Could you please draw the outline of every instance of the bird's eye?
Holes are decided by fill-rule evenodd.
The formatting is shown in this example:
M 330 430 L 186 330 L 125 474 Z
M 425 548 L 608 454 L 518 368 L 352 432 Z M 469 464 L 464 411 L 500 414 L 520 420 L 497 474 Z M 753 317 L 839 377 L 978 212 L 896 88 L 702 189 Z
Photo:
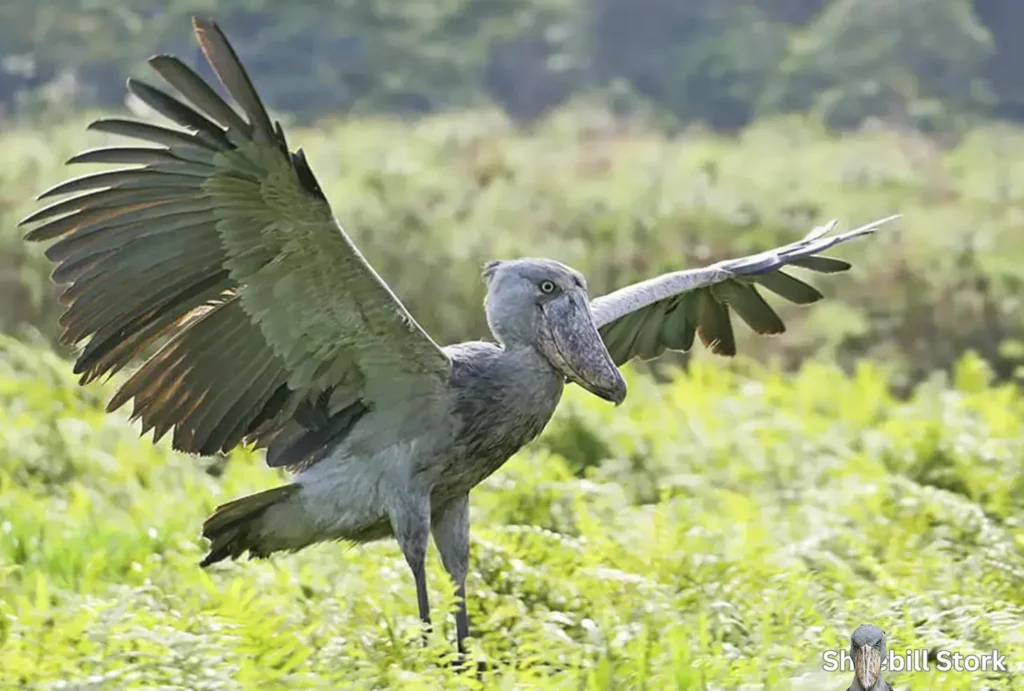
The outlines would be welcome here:
M 541 282 L 539 286 L 540 290 L 543 294 L 550 294 L 554 292 L 556 287 L 552 281 L 546 280 Z

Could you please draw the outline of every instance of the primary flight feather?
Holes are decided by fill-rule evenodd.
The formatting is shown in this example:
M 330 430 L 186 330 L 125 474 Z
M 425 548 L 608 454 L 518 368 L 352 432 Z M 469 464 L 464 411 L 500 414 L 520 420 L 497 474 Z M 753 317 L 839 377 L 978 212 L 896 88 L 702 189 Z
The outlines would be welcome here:
M 194 30 L 205 57 L 238 109 L 174 56 L 155 56 L 149 63 L 176 94 L 130 78 L 128 90 L 179 127 L 171 128 L 116 118 L 98 120 L 89 127 L 140 141 L 137 145 L 88 150 L 68 162 L 126 164 L 130 167 L 78 177 L 43 192 L 42 199 L 75 193 L 28 216 L 27 240 L 54 241 L 46 251 L 63 292 L 62 341 L 83 346 L 74 366 L 83 384 L 122 369 L 152 346 L 160 347 L 118 390 L 107 409 L 133 402 L 132 416 L 158 438 L 171 432 L 173 448 L 194 454 L 225 452 L 244 442 L 267 448 L 267 465 L 292 470 L 292 483 L 220 506 L 203 526 L 211 547 L 203 565 L 243 555 L 262 556 L 327 540 L 369 541 L 395 536 L 415 577 L 420 617 L 430 621 L 423 559 L 431 533 L 462 600 L 456 619 L 459 649 L 469 632 L 463 590 L 469 558 L 468 492 L 544 429 L 568 380 L 618 405 L 627 391 L 617 367 L 635 357 L 652 358 L 668 349 L 688 351 L 697 336 L 716 354 L 735 355 L 730 309 L 760 334 L 778 334 L 786 328 L 757 288 L 803 305 L 821 299 L 819 291 L 780 270 L 789 265 L 824 273 L 846 271 L 850 264 L 818 253 L 849 239 L 870 233 L 890 218 L 835 236 L 830 223 L 797 242 L 761 254 L 653 278 L 590 301 L 583 275 L 551 259 L 490 261 L 483 271 L 488 290 L 485 308 L 494 342 L 469 342 L 440 347 L 425 333 L 340 227 L 301 150 L 290 151 L 281 124 L 273 122 L 233 48 L 215 22 L 195 18 Z

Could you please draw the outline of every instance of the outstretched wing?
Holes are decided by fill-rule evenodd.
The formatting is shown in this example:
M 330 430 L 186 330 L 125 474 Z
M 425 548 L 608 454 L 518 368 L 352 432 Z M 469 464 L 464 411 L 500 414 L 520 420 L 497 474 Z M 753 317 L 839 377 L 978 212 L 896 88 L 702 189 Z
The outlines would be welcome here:
M 88 339 L 74 366 L 83 384 L 122 368 L 155 342 L 165 344 L 119 390 L 107 408 L 112 411 L 134 398 L 134 416 L 158 438 L 174 428 L 173 447 L 202 455 L 227 450 L 246 439 L 268 444 L 293 417 L 329 429 L 376 405 L 435 395 L 447 385 L 451 361 L 416 322 L 343 232 L 300 150 L 290 153 L 280 123 L 273 124 L 239 59 L 216 23 L 194 19 L 194 30 L 208 62 L 244 114 L 244 118 L 191 69 L 171 55 L 151 58 L 150 65 L 184 100 L 134 79 L 127 83 L 131 92 L 185 130 L 120 119 L 99 119 L 89 127 L 158 145 L 90 149 L 68 162 L 139 164 L 133 167 L 85 175 L 50 188 L 40 198 L 82 192 L 37 211 L 21 223 L 37 224 L 25 237 L 36 242 L 57 239 L 45 252 L 57 265 L 52 278 L 65 287 L 62 341 L 73 345 Z
M 714 353 L 728 357 L 737 354 L 729 309 L 733 310 L 758 334 L 778 334 L 786 331 L 782 320 L 757 291 L 758 285 L 796 304 L 810 304 L 824 297 L 816 289 L 782 271 L 782 266 L 791 265 L 822 273 L 847 271 L 851 265 L 844 261 L 818 255 L 823 251 L 848 240 L 871 233 L 883 224 L 898 217 L 892 216 L 844 233 L 829 236 L 837 221 L 815 229 L 801 240 L 775 249 L 742 258 L 723 261 L 704 268 L 670 273 L 628 286 L 593 300 L 591 306 L 597 326 L 614 361 L 621 365 L 635 357 L 651 360 L 667 350 L 689 351 L 696 336 Z

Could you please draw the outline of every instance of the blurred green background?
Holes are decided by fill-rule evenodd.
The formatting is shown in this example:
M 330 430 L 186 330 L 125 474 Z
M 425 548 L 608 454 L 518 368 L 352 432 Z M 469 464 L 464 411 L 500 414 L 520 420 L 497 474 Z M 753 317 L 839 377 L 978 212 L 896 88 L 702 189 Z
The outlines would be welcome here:
M 519 689 L 846 689 L 852 675 L 823 673 L 821 652 L 842 647 L 860 622 L 883 626 L 893 648 L 1004 652 L 1011 674 L 891 674 L 895 688 L 1024 689 L 1024 408 L 1018 376 L 1024 368 L 1024 43 L 1024 5 L 1003 0 L 324 0 L 289 4 L 250 0 L 6 0 L 0 4 L 0 328 L 0 472 L 0 689 L 498 688 Z M 74 173 L 62 161 L 83 149 L 117 141 L 84 129 L 99 114 L 144 108 L 125 99 L 125 76 L 149 77 L 145 57 L 170 51 L 201 67 L 188 16 L 213 15 L 227 31 L 293 146 L 301 146 L 345 228 L 422 324 L 442 343 L 486 336 L 479 266 L 490 258 L 549 255 L 585 272 L 594 295 L 655 274 L 770 248 L 834 217 L 846 228 L 897 212 L 904 216 L 878 235 L 832 252 L 855 263 L 850 273 L 811 279 L 827 299 L 806 309 L 779 305 L 788 333 L 763 339 L 738 326 L 742 357 L 730 362 L 698 351 L 630 370 L 631 398 L 619 410 L 573 390 L 545 434 L 474 493 L 473 563 L 469 586 L 476 652 L 494 664 L 483 686 L 443 665 L 452 648 L 439 633 L 425 650 L 418 643 L 413 585 L 396 546 L 319 546 L 293 556 L 199 571 L 201 519 L 219 502 L 286 480 L 246 449 L 215 460 L 188 458 L 142 439 L 124 415 L 101 412 L 111 387 L 78 388 L 57 337 L 59 309 L 43 248 L 23 243 L 17 221 L 35 208 L 34 195 Z M 435 558 L 429 582 L 435 607 L 450 607 L 453 595 Z

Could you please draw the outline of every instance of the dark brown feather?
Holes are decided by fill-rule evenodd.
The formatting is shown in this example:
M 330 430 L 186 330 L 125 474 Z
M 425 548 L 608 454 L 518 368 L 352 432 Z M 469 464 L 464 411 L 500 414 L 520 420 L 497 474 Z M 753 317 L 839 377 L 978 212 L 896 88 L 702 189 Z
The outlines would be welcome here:
M 849 262 L 825 256 L 814 255 L 795 259 L 790 262 L 792 265 L 815 271 L 821 273 L 834 273 L 843 272 L 849 270 L 852 266 Z
M 97 217 L 88 217 L 89 223 L 98 220 L 100 216 L 111 218 L 133 210 L 145 203 L 181 199 L 184 190 L 195 190 L 194 180 L 178 189 L 165 187 L 148 189 L 124 189 L 114 188 L 89 192 L 51 204 L 19 221 L 20 226 L 72 212 L 96 213 Z M 66 217 L 52 221 L 25 234 L 25 239 L 32 241 L 42 241 L 56 237 L 69 229 L 64 225 Z M 55 224 L 55 230 L 49 230 L 50 224 Z
M 143 147 L 122 147 L 107 147 L 90 149 L 73 156 L 66 161 L 66 165 L 77 164 L 138 164 L 142 165 L 163 162 L 182 162 L 182 159 L 175 156 L 167 149 L 163 149 Z
M 216 410 L 218 415 L 225 415 L 254 383 L 253 378 L 263 375 L 272 363 L 268 358 L 248 358 L 244 334 L 234 339 L 224 332 L 219 340 L 216 335 L 209 340 L 221 348 L 212 359 L 209 353 L 188 348 L 181 348 L 186 355 L 178 369 L 184 373 L 175 388 L 173 398 L 157 399 L 160 403 L 152 407 L 142 417 L 146 424 L 154 424 L 161 435 L 173 426 L 175 430 L 172 445 L 175 449 L 192 448 L 204 456 L 221 450 L 219 446 L 205 452 L 203 439 L 208 437 L 209 428 L 200 436 L 199 427 Z M 223 376 L 223 367 L 227 367 L 228 376 Z
M 233 401 L 230 405 L 222 405 L 230 400 L 226 397 L 216 409 L 219 414 L 214 414 L 214 408 L 210 406 L 202 418 L 195 422 L 190 447 L 199 449 L 199 454 L 209 454 L 224 450 L 229 450 L 240 442 L 246 430 L 275 390 L 286 381 L 287 377 L 279 361 L 261 343 L 263 360 L 253 358 L 252 364 L 245 368 L 247 380 L 240 380 L 242 387 L 234 392 Z M 186 419 L 185 429 L 190 428 Z
M 785 330 L 785 326 L 781 319 L 768 303 L 761 297 L 753 286 L 729 280 L 718 284 L 711 286 L 712 293 L 716 299 L 735 311 L 746 324 L 758 334 L 767 335 L 782 334 Z
M 715 354 L 726 356 L 734 356 L 736 352 L 736 345 L 729 312 L 726 306 L 716 301 L 709 290 L 703 288 L 699 293 L 699 316 L 697 332 L 703 344 Z
M 140 80 L 130 77 L 127 81 L 127 88 L 149 106 L 174 122 L 187 128 L 194 130 L 199 138 L 205 141 L 215 148 L 228 148 L 232 146 L 221 127 L 169 94 Z
M 216 308 L 183 332 L 178 344 L 181 349 L 192 354 L 196 363 L 186 387 L 196 392 L 204 390 L 216 377 L 218 387 L 203 404 L 202 409 L 181 417 L 175 433 L 176 443 L 200 449 L 209 441 L 210 433 L 259 378 L 267 379 L 267 368 L 275 364 L 280 368 L 257 326 L 252 325 L 242 308 L 241 300 L 235 299 Z M 242 416 L 248 412 L 255 417 L 258 409 L 250 411 L 241 411 Z
M 201 227 L 186 229 L 178 236 L 158 236 L 147 238 L 144 251 L 140 251 L 129 242 L 122 246 L 112 248 L 118 255 L 115 262 L 108 261 L 82 270 L 79 281 L 67 286 L 60 298 L 72 305 L 77 304 L 80 299 L 122 289 L 126 292 L 119 298 L 114 296 L 114 302 L 133 301 L 137 294 L 152 295 L 154 291 L 160 290 L 163 282 L 178 282 L 187 274 L 220 268 L 216 263 L 224 261 L 225 252 L 216 237 L 210 237 L 208 230 Z M 139 272 L 148 273 L 149 281 L 139 281 Z
M 120 218 L 118 223 L 107 225 L 99 224 L 74 232 L 48 247 L 45 254 L 51 261 L 58 262 L 70 259 L 80 259 L 97 253 L 121 249 L 127 244 L 148 237 L 164 234 L 171 234 L 190 228 L 201 228 L 202 232 L 208 235 L 215 231 L 216 213 L 210 206 L 208 200 L 201 199 L 184 204 L 171 208 L 167 206 L 143 209 L 137 218 L 126 221 Z M 181 245 L 192 240 L 188 233 L 175 234 L 173 241 Z
M 88 125 L 87 130 L 103 132 L 148 141 L 170 147 L 178 147 L 196 149 L 200 151 L 217 151 L 218 149 L 205 140 L 193 133 L 159 126 L 144 122 L 120 118 L 99 118 Z
M 780 296 L 797 304 L 810 304 L 823 298 L 822 294 L 815 288 L 781 271 L 777 271 L 772 273 L 750 276 L 750 280 L 754 281 Z
M 162 55 L 150 58 L 149 63 L 158 74 L 195 106 L 229 130 L 236 129 L 245 136 L 251 135 L 251 126 L 247 123 L 194 71 L 174 56 Z
M 266 110 L 247 73 L 234 50 L 216 23 L 198 17 L 193 19 L 193 25 L 196 36 L 207 59 L 223 85 L 248 116 L 257 138 L 269 143 L 274 141 L 273 128 Z
M 83 384 L 102 375 L 119 371 L 146 348 L 165 336 L 193 310 L 213 299 L 223 291 L 222 284 L 227 277 L 226 273 L 213 276 L 209 281 L 193 285 L 180 293 L 172 305 L 152 309 L 120 325 L 108 326 L 97 331 L 77 360 L 75 371 L 83 374 Z
M 224 439 L 220 443 L 221 448 L 228 449 L 244 442 L 245 438 L 265 413 L 270 403 L 282 389 L 291 394 L 286 385 L 287 377 L 283 366 L 279 365 L 274 377 L 267 376 L 256 382 L 249 392 L 248 405 L 250 414 L 239 416 L 237 424 L 225 434 Z
M 69 345 L 76 343 L 92 331 L 102 329 L 109 325 L 132 322 L 138 316 L 154 311 L 161 311 L 175 308 L 181 299 L 185 299 L 196 291 L 217 286 L 225 290 L 233 286 L 227 270 L 221 268 L 218 260 L 214 259 L 203 265 L 190 266 L 188 274 L 176 276 L 174 281 L 156 282 L 142 286 L 135 285 L 136 292 L 130 296 L 118 292 L 109 285 L 102 286 L 105 290 L 90 291 L 71 304 L 59 321 L 65 328 L 61 341 Z M 129 275 L 123 283 L 135 284 Z
M 116 185 L 118 189 L 187 186 L 197 186 L 204 175 L 162 170 L 171 164 L 156 164 L 149 167 L 106 171 L 88 174 L 57 184 L 39 195 L 40 200 L 53 196 L 81 191 L 112 187 Z

